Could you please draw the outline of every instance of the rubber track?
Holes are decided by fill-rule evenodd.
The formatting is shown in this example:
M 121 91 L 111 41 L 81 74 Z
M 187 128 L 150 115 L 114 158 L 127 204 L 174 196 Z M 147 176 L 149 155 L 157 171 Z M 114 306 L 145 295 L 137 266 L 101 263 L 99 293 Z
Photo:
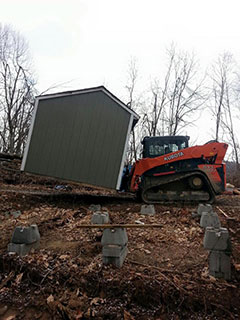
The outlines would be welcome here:
M 177 182 L 190 177 L 193 176 L 201 176 L 203 179 L 205 183 L 205 188 L 207 185 L 208 189 L 207 191 L 209 195 L 209 200 L 203 199 L 197 199 L 196 201 L 179 198 L 178 202 L 179 201 L 186 202 L 197 202 L 202 201 L 210 203 L 213 203 L 215 200 L 215 195 L 212 187 L 208 179 L 204 174 L 199 171 L 195 171 L 187 174 L 184 173 L 180 174 L 176 174 L 170 177 L 171 176 L 161 178 L 162 182 L 163 183 L 159 183 L 159 180 L 155 186 L 154 184 L 145 189 L 143 188 L 141 192 L 141 197 L 144 202 L 149 204 L 154 203 L 171 202 L 175 202 L 178 200 L 173 200 L 159 199 L 158 201 L 150 200 L 150 201 L 147 199 L 146 192 L 152 188 L 166 184 L 172 183 L 173 182 Z M 190 190 L 186 190 L 186 191 L 190 191 Z M 194 190 L 192 190 L 192 191 L 196 191 Z

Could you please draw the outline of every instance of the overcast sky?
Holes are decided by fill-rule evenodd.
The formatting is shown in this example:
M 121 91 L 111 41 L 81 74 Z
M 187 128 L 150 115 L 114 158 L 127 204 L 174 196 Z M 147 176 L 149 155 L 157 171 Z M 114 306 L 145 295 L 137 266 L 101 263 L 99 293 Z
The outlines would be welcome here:
M 161 74 L 164 61 L 164 54 L 167 47 L 174 41 L 181 49 L 195 52 L 204 68 L 215 59 L 223 50 L 232 52 L 238 61 L 240 57 L 240 0 L 149 0 L 145 1 L 137 0 L 67 0 L 27 0 L 0 0 L 0 22 L 10 24 L 24 35 L 29 42 L 38 80 L 38 88 L 40 92 L 57 83 L 69 82 L 65 89 L 77 89 L 105 84 L 107 88 L 120 98 L 124 99 L 124 87 L 126 83 L 128 64 L 131 57 L 136 57 L 138 62 L 140 77 L 140 87 L 148 86 L 151 79 Z

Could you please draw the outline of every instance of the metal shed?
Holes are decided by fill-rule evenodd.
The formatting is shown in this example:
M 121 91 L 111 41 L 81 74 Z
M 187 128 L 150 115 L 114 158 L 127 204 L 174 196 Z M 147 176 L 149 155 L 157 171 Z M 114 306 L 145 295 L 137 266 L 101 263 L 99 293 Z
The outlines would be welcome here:
M 21 170 L 31 173 L 73 181 L 114 189 L 120 189 L 121 179 L 129 137 L 131 131 L 138 120 L 139 116 L 129 108 L 109 91 L 103 86 L 99 87 L 40 96 L 36 98 L 36 102 L 28 139 L 24 153 Z

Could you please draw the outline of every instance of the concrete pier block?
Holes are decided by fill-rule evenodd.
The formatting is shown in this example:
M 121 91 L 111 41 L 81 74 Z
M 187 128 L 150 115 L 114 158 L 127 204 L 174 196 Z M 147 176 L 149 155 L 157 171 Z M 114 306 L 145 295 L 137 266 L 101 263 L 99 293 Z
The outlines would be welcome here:
M 230 242 L 229 233 L 227 229 L 225 228 L 216 229 L 209 227 L 207 227 L 205 231 L 203 243 L 205 249 L 209 250 L 224 251 L 231 251 L 231 246 Z
M 226 254 L 225 252 L 219 251 L 211 251 L 209 255 L 209 273 L 216 278 L 223 278 L 226 280 L 230 280 L 231 278 L 231 270 L 230 255 Z
M 112 264 L 119 268 L 121 268 L 126 257 L 127 253 L 127 249 L 128 237 L 125 228 L 116 227 L 118 228 L 108 229 L 103 230 L 103 234 L 101 242 L 102 246 L 103 246 L 102 253 L 103 264 Z
M 143 205 L 142 204 L 140 213 L 146 215 L 154 215 L 155 213 L 155 209 L 154 205 L 145 205 L 147 204 Z
M 105 224 L 109 223 L 110 219 L 109 221 L 109 216 L 108 212 L 95 211 L 92 216 L 91 221 L 92 224 Z
M 92 204 L 89 206 L 89 210 L 94 212 L 97 211 L 101 211 L 101 205 L 99 204 Z
M 213 212 L 213 210 L 211 204 L 199 204 L 198 207 L 197 212 L 198 216 L 201 216 L 203 212 L 207 212 L 209 213 Z
M 102 260 L 103 258 L 103 264 L 111 264 L 117 267 L 117 268 L 121 268 L 125 259 L 127 255 L 127 246 L 122 247 L 120 246 L 114 246 L 108 245 L 103 247 L 103 255 Z
M 128 240 L 128 238 L 127 233 L 125 228 L 117 227 L 118 228 L 109 229 L 111 228 L 104 229 L 103 234 L 101 241 L 102 246 L 111 245 L 125 246 L 127 244 Z
M 37 241 L 37 242 L 29 244 L 23 244 L 9 243 L 8 246 L 8 252 L 11 253 L 16 253 L 21 256 L 27 255 L 27 254 L 31 252 L 31 250 L 36 249 L 39 247 L 39 241 Z
M 102 250 L 103 256 L 114 257 L 119 257 L 122 251 L 122 249 L 126 247 L 126 246 L 124 247 L 116 245 L 108 245 L 104 246 Z
M 37 225 L 35 224 L 28 227 L 22 226 L 24 227 L 18 226 L 16 227 L 13 233 L 12 237 L 11 242 L 15 244 L 31 244 L 36 242 L 40 240 L 40 236 Z
M 220 228 L 221 226 L 221 224 L 218 215 L 214 212 L 204 212 L 206 211 L 202 212 L 200 222 L 200 226 L 204 228 L 211 227 L 216 228 Z

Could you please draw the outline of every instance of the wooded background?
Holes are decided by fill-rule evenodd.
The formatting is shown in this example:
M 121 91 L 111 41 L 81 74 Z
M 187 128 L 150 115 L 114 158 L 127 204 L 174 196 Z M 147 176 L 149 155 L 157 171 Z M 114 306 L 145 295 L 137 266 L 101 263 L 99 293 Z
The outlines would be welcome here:
M 141 67 L 138 63 L 137 58 L 130 58 L 127 68 L 124 102 L 142 117 L 132 133 L 129 146 L 127 161 L 131 163 L 141 156 L 141 141 L 144 136 L 172 135 L 185 134 L 189 128 L 193 129 L 201 119 L 202 112 L 207 109 L 212 125 L 212 130 L 208 140 L 224 141 L 229 144 L 227 160 L 234 162 L 238 168 L 239 160 L 239 143 L 236 131 L 240 123 L 239 112 L 240 106 L 239 97 L 240 87 L 239 83 L 240 75 L 239 66 L 230 52 L 219 53 L 218 57 L 207 70 L 203 70 L 195 54 L 179 49 L 173 42 L 166 50 L 165 57 L 165 70 L 159 77 L 153 79 L 147 83 L 144 92 L 140 92 L 138 88 L 139 79 L 141 72 Z M 24 149 L 34 106 L 34 97 L 40 93 L 37 89 L 37 78 L 29 51 L 29 46 L 23 35 L 8 25 L 0 25 L 0 152 L 22 155 Z M 198 141 L 191 141 L 192 146 Z M 47 91 L 53 88 L 46 88 Z

